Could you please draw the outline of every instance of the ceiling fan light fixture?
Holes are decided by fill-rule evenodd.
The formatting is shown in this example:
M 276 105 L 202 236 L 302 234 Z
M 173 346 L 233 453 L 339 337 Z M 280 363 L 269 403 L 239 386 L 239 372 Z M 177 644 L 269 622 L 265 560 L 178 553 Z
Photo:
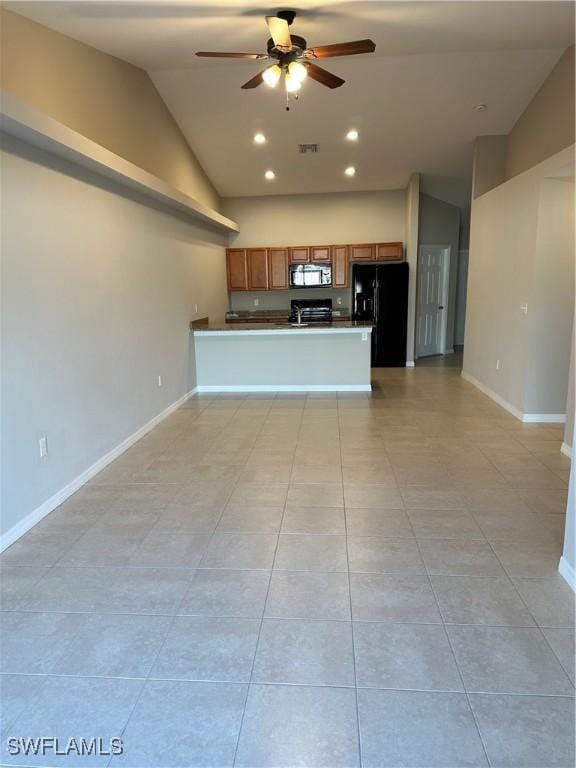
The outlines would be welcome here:
M 359 137 L 359 133 L 358 130 L 354 129 L 350 129 L 346 134 L 346 139 L 353 142 L 357 141 Z
M 345 170 L 344 172 L 347 177 L 354 177 L 356 173 L 356 168 L 353 166 L 348 166 Z
M 275 175 L 274 171 L 269 169 L 270 170 L 266 170 L 264 175 L 266 180 L 271 181 L 275 180 Z
M 276 65 L 272 65 L 265 70 L 262 74 L 262 78 L 266 85 L 270 87 L 275 87 L 280 79 L 282 72 L 280 66 Z
M 294 93 L 300 90 L 302 82 L 298 80 L 289 72 L 287 72 L 285 78 L 285 86 L 287 93 Z
M 253 140 L 255 144 L 265 144 L 267 140 L 265 135 L 263 133 L 259 132 L 254 135 Z
M 292 61 L 288 66 L 288 72 L 292 78 L 301 83 L 305 80 L 308 74 L 307 68 L 301 63 L 297 61 Z

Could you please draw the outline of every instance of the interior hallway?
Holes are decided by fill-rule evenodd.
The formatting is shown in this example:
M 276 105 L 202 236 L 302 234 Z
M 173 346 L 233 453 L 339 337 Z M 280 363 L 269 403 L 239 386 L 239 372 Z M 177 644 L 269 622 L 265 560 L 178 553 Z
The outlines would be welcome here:
M 112 758 L 1 758 L 2 764 L 168 766 L 440 766 L 572 766 L 574 751 L 574 657 L 573 594 L 556 572 L 562 544 L 569 462 L 560 452 L 561 427 L 520 423 L 460 378 L 458 367 L 424 366 L 414 369 L 375 370 L 373 395 L 196 397 L 160 425 L 2 555 L 2 738 L 41 736 L 123 738 L 124 755 Z

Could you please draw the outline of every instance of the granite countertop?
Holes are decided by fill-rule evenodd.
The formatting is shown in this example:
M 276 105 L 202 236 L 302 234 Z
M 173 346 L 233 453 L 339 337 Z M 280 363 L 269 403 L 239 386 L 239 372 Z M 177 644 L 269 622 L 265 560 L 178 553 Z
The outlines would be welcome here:
M 244 321 L 272 321 L 276 320 L 280 321 L 285 320 L 289 317 L 290 309 L 285 309 L 281 310 L 246 310 L 228 311 L 225 316 L 226 322 L 231 321 L 237 323 Z M 350 319 L 351 314 L 349 309 L 339 307 L 332 310 L 333 319 L 343 318 Z
M 247 332 L 251 331 L 260 333 L 306 331 L 337 331 L 369 329 L 373 329 L 373 323 L 364 321 L 346 321 L 342 320 L 329 323 L 292 324 L 288 322 L 269 323 L 267 328 L 263 328 L 262 323 L 257 322 L 253 323 L 248 322 L 244 323 L 237 322 L 233 324 L 213 324 L 192 328 L 195 334 L 202 334 L 214 332 L 226 332 L 230 333 Z

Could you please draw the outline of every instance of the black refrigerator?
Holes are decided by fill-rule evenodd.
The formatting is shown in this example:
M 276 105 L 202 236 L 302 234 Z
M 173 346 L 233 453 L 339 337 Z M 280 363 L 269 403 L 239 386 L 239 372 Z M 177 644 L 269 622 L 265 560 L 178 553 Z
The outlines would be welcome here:
M 353 319 L 360 321 L 372 321 L 375 326 L 372 332 L 372 367 L 395 366 L 406 366 L 406 356 L 409 265 L 405 263 L 375 265 L 361 264 L 354 264 L 352 273 L 353 299 Z

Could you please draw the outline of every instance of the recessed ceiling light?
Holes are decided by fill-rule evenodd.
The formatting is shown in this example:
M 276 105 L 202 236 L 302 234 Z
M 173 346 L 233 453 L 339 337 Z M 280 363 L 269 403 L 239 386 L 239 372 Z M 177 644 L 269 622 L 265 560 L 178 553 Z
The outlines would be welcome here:
M 487 104 L 483 103 L 479 103 L 481 104 L 478 104 L 473 107 L 474 111 L 481 112 L 483 112 L 487 111 Z
M 260 132 L 255 134 L 253 139 L 255 144 L 263 144 L 267 142 L 266 136 L 262 133 Z
M 346 168 L 344 172 L 346 176 L 351 177 L 355 176 L 356 172 L 356 168 L 354 166 L 350 166 Z
M 275 174 L 273 170 L 267 170 L 264 175 L 266 179 L 267 180 L 271 181 L 275 179 Z
M 346 139 L 350 141 L 357 141 L 359 137 L 359 133 L 357 129 L 352 129 L 348 131 L 346 135 Z

